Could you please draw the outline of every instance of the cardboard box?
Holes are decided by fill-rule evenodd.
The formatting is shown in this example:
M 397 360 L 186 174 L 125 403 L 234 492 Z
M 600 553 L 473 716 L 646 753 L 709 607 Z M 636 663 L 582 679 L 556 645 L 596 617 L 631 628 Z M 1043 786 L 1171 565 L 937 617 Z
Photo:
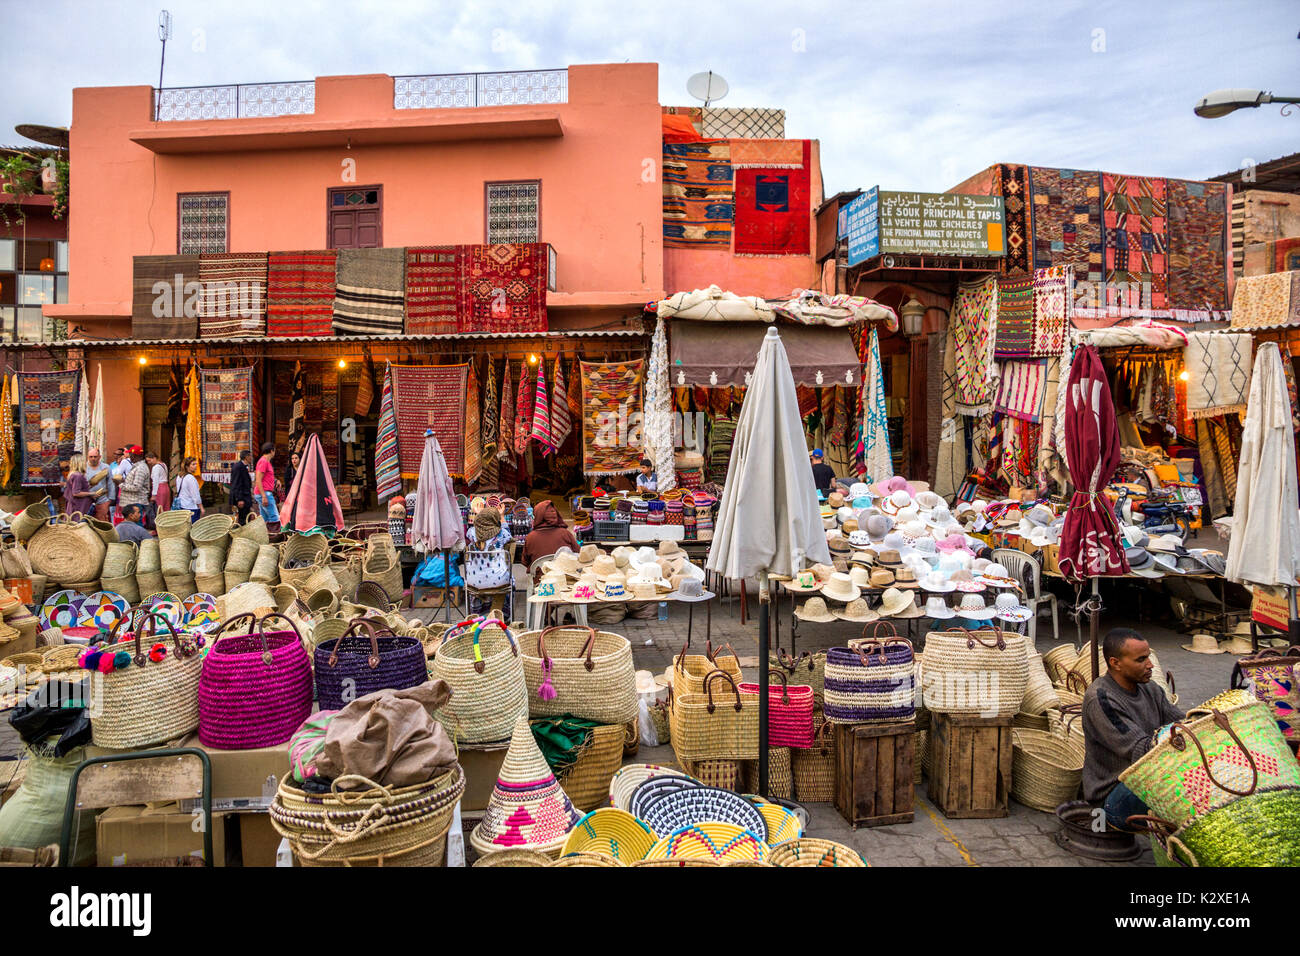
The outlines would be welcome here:
M 459 760 L 465 775 L 465 789 L 461 799 L 462 811 L 480 811 L 485 809 L 495 786 L 508 749 L 508 745 L 502 744 L 499 748 L 487 749 L 481 747 L 462 745 L 460 749 Z
M 230 815 L 237 821 L 242 864 L 245 867 L 276 867 L 276 856 L 282 837 L 272 826 L 269 814 L 265 812 L 244 812 Z
M 140 806 L 113 807 L 106 810 L 98 817 L 96 828 L 97 860 L 99 867 L 122 866 L 187 856 L 203 857 L 203 834 L 195 829 L 196 817 L 193 813 L 179 811 L 175 802 L 156 809 Z M 223 867 L 225 858 L 225 814 L 214 812 L 212 824 L 213 864 Z
M 221 750 L 201 746 L 196 733 L 186 740 L 182 746 L 203 749 L 209 756 L 212 769 L 212 791 L 213 809 L 225 811 L 268 808 L 273 800 L 280 780 L 290 769 L 287 743 L 253 750 Z M 182 809 L 188 811 L 198 806 L 198 800 L 182 801 Z

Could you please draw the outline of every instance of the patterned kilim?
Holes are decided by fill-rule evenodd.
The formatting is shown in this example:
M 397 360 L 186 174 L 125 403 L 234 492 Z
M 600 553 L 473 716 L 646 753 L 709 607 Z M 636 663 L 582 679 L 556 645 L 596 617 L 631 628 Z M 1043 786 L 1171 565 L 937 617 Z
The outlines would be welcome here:
M 236 462 L 240 451 L 252 451 L 252 433 L 253 397 L 252 366 L 234 369 L 200 369 L 200 387 L 202 422 L 202 479 L 229 484 L 231 466 Z
M 1038 422 L 1042 419 L 1045 391 L 1046 359 L 1023 361 L 1006 361 L 1003 366 L 995 409 L 1012 417 L 1032 422 Z
M 1248 333 L 1190 332 L 1184 354 L 1185 367 L 1189 377 L 1187 384 L 1187 407 L 1192 419 L 1210 418 L 1232 413 L 1244 413 L 1248 402 L 1252 362 L 1252 336 Z
M 317 367 L 320 384 L 320 416 L 318 420 L 309 420 L 308 425 L 309 430 L 315 431 L 319 436 L 329 470 L 337 479 L 341 461 L 339 435 L 340 412 L 339 399 L 340 386 L 338 369 L 331 362 Z
M 47 372 L 17 372 L 20 433 L 22 452 L 20 483 L 24 486 L 59 485 L 63 480 L 61 464 L 68 461 L 74 452 L 80 370 L 74 369 L 69 371 Z
M 204 338 L 261 337 L 266 333 L 266 293 L 268 254 L 264 253 L 238 253 L 206 254 L 199 257 L 199 277 L 203 288 L 199 302 L 199 335 Z
M 540 182 L 508 182 L 504 183 L 490 183 L 486 185 L 487 217 L 487 234 L 489 243 L 537 243 L 539 234 Z
M 1031 269 L 1030 245 L 1031 239 L 1031 214 L 1027 167 L 1015 165 L 999 164 L 997 168 L 998 192 L 1004 199 L 1004 210 L 1006 230 L 1006 255 L 1003 268 L 1004 274 L 1011 276 L 1026 275 Z
M 498 444 L 500 422 L 498 412 L 498 384 L 494 359 L 489 356 L 486 365 L 486 376 L 481 415 L 480 442 L 482 454 L 485 462 L 495 460 Z
M 993 353 L 992 347 L 997 325 L 998 281 L 996 277 L 991 276 L 979 281 L 959 284 L 950 324 L 955 352 L 956 402 L 957 410 L 964 414 L 971 414 L 987 408 L 992 400 L 990 376 Z
M 458 246 L 459 268 L 459 332 L 547 332 L 547 245 L 542 243 Z
M 386 366 L 383 376 L 380 416 L 378 422 L 375 458 L 375 476 L 376 494 L 381 502 L 401 492 L 401 479 L 398 448 L 398 437 L 393 394 L 391 367 Z
M 466 417 L 467 388 L 470 366 L 465 364 L 443 366 L 391 365 L 401 476 L 418 480 L 426 430 L 432 428 L 441 446 L 450 474 L 456 477 L 465 477 Z
M 551 407 L 551 434 L 556 447 L 561 447 L 572 431 L 572 417 L 569 406 L 568 391 L 563 372 L 561 359 L 557 356 L 555 363 L 555 380 L 553 384 Z
M 133 258 L 132 338 L 140 339 L 181 338 L 196 338 L 198 331 L 197 297 L 200 259 L 196 254 L 171 256 L 137 256 Z M 186 301 L 193 302 L 187 311 Z
M 336 287 L 333 309 L 333 330 L 337 334 L 380 335 L 403 334 L 406 251 L 402 248 L 341 249 L 338 254 Z
M 1231 327 L 1235 329 L 1260 329 L 1275 328 L 1288 324 L 1293 313 L 1292 292 L 1292 279 L 1296 273 L 1269 273 L 1264 275 L 1246 276 L 1237 279 L 1232 305 Z
M 1002 277 L 998 283 L 997 327 L 995 353 L 998 358 L 1027 356 L 1031 354 L 1033 341 L 1034 278 L 1030 275 L 1021 277 Z
M 529 372 L 529 368 L 527 362 L 521 362 L 520 378 L 515 394 L 515 410 L 512 448 L 517 455 L 525 454 L 532 430 L 532 417 L 535 394 Z
M 455 334 L 458 330 L 457 308 L 460 301 L 459 282 L 459 255 L 457 246 L 422 246 L 406 248 L 405 293 L 406 319 L 405 330 L 407 334 Z
M 730 108 L 702 107 L 703 136 L 714 139 L 729 138 L 760 138 L 785 139 L 785 111 L 780 109 L 762 108 Z
M 734 214 L 733 170 L 730 161 L 730 144 L 724 140 L 693 143 L 663 143 L 663 243 L 666 248 L 730 247 Z
M 224 193 L 193 193 L 180 195 L 178 207 L 178 251 L 183 254 L 194 254 L 225 253 L 228 249 L 228 195 Z
M 733 139 L 730 144 L 732 169 L 749 168 L 803 168 L 805 160 L 802 140 L 769 139 Z
M 1035 356 L 1044 357 L 1059 356 L 1064 347 L 1066 335 L 1070 324 L 1069 315 L 1069 300 L 1071 280 L 1071 266 L 1063 265 L 1034 270 L 1033 332 L 1030 353 Z
M 513 457 L 515 404 L 510 364 L 507 358 L 503 369 L 498 420 L 498 448 L 496 457 L 501 461 L 508 461 Z
M 1168 305 L 1167 284 L 1167 235 L 1166 180 L 1159 178 L 1133 177 L 1102 173 L 1106 309 L 1111 313 L 1122 316 L 1137 315 L 1166 309 Z
M 1029 174 L 1032 192 L 1033 266 L 1038 269 L 1071 265 L 1077 278 L 1096 284 L 1098 291 L 1104 278 L 1101 207 L 1101 176 L 1094 171 L 1032 167 Z
M 1226 209 L 1226 185 L 1221 183 L 1204 183 L 1170 179 L 1168 183 L 1168 299 L 1175 318 L 1190 320 L 1220 318 L 1228 306 L 1226 272 L 1227 268 L 1228 220 Z
M 466 374 L 464 416 L 464 453 L 463 476 L 465 481 L 471 484 L 479 480 L 483 472 L 485 456 L 482 447 L 482 425 L 483 421 L 482 404 L 477 373 L 475 365 L 472 361 L 468 366 Z
M 531 439 L 536 442 L 544 456 L 553 454 L 557 445 L 551 433 L 551 418 L 550 397 L 547 391 L 544 361 L 538 365 L 535 396 L 530 433 Z
M 267 303 L 268 335 L 274 337 L 330 335 L 334 300 L 337 251 L 275 252 L 268 254 Z
M 804 139 L 801 146 L 802 162 L 801 168 L 746 168 L 735 172 L 735 220 L 734 251 L 736 255 L 780 256 L 787 255 L 808 255 L 810 251 L 810 142 Z
M 628 440 L 628 417 L 642 407 L 643 360 L 621 363 L 580 363 L 582 383 L 583 473 L 596 476 L 627 474 L 637 470 L 641 453 L 640 445 L 632 445 Z

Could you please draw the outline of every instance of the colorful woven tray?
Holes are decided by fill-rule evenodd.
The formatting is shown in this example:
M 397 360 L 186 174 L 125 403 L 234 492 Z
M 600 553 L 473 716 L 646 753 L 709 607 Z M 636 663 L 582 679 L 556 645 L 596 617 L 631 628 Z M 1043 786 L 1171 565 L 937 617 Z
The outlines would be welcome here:
M 618 861 L 627 862 L 642 859 L 658 839 L 647 825 L 626 811 L 612 807 L 603 807 L 590 812 L 579 821 L 569 835 L 561 850 L 561 856 L 582 852 L 604 854 Z
M 644 819 L 648 807 L 661 797 L 669 793 L 684 789 L 691 789 L 704 785 L 692 777 L 665 776 L 649 778 L 637 785 L 628 802 L 628 811 L 638 818 Z
M 682 770 L 653 764 L 627 764 L 613 774 L 610 784 L 610 806 L 630 812 L 630 804 L 633 793 L 640 784 L 653 777 L 661 776 L 693 779 Z
M 803 830 L 797 815 L 781 805 L 765 801 L 754 800 L 755 805 L 763 817 L 767 827 L 767 843 L 772 846 L 801 837 Z
M 765 861 L 770 851 L 761 837 L 752 832 L 733 824 L 716 821 L 707 821 L 676 830 L 656 843 L 646 856 L 646 860 L 669 859 L 703 859 L 721 863 L 737 860 Z
M 769 859 L 774 865 L 784 867 L 865 867 L 869 865 L 855 850 L 842 844 L 827 840 L 811 838 L 800 838 L 787 841 L 772 849 Z
M 730 823 L 755 834 L 764 841 L 767 836 L 767 824 L 759 810 L 742 796 L 732 791 L 713 787 L 697 787 L 669 792 L 655 800 L 640 816 L 657 834 L 669 834 L 686 827 L 712 821 Z

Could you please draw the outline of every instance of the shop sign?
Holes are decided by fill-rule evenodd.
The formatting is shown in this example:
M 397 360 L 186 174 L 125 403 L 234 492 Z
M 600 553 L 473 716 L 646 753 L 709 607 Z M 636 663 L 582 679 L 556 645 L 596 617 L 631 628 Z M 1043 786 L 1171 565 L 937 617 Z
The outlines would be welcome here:
M 1251 607 L 1251 618 L 1256 622 L 1283 631 L 1288 631 L 1289 613 L 1289 602 L 1285 589 L 1258 585 L 1253 588 Z
M 1004 200 L 999 196 L 881 191 L 878 202 L 878 220 L 879 252 L 886 253 L 944 256 L 1004 256 Z
M 844 219 L 844 231 L 848 244 L 848 265 L 853 266 L 872 258 L 880 253 L 880 223 L 878 215 L 878 203 L 879 187 L 874 187 L 855 198 L 841 212 Z

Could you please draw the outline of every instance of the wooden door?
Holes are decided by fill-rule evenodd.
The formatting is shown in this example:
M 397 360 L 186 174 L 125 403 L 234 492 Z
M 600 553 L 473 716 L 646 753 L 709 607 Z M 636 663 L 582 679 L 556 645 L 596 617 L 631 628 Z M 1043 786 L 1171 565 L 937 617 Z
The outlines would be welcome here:
M 329 189 L 327 197 L 327 248 L 338 249 L 375 248 L 382 246 L 382 186 L 364 186 Z

